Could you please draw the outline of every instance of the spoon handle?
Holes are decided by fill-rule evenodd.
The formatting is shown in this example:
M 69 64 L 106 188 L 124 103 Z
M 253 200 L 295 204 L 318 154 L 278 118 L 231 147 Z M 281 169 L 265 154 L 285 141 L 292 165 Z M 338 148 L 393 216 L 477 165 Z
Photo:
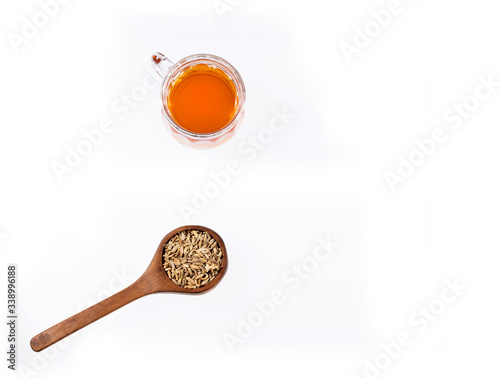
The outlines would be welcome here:
M 31 347 L 34 351 L 39 352 L 66 337 L 106 315 L 139 298 L 153 292 L 144 281 L 140 279 L 135 282 L 121 291 L 74 315 L 33 337 L 30 343 Z

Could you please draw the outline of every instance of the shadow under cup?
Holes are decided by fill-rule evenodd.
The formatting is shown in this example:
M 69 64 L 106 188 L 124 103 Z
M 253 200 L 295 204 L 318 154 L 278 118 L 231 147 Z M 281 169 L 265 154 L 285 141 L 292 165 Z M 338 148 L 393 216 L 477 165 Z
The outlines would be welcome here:
M 153 57 L 153 62 L 156 66 L 157 71 L 164 79 L 161 90 L 162 108 L 162 119 L 165 125 L 175 139 L 187 146 L 200 149 L 214 148 L 232 138 L 243 120 L 246 95 L 244 84 L 240 75 L 236 69 L 223 59 L 214 55 L 202 54 L 191 55 L 172 65 L 170 61 L 160 53 L 156 53 Z M 224 87 L 224 80 L 227 86 L 226 90 L 234 93 L 234 104 L 229 104 L 232 106 L 230 118 L 218 127 L 207 132 L 186 128 L 182 123 L 172 104 L 174 96 L 186 98 L 188 92 L 198 90 L 192 79 L 197 74 L 206 74 L 202 80 Z M 227 94 L 224 103 L 217 104 L 217 96 L 212 96 L 205 98 L 194 91 L 193 103 L 184 104 L 184 116 L 189 118 L 198 119 L 198 122 L 203 122 L 203 108 L 213 113 L 227 106 Z M 186 82 L 185 89 L 181 87 L 184 80 Z M 186 83 L 191 80 L 190 88 Z

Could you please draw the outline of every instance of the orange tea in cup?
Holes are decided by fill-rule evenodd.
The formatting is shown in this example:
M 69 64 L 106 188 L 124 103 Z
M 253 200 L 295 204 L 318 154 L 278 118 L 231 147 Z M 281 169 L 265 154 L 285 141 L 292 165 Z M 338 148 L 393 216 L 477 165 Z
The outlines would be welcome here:
M 222 129 L 231 121 L 237 108 L 238 102 L 235 85 L 227 75 L 220 69 L 206 64 L 198 64 L 188 68 L 181 73 L 171 85 L 167 105 L 174 120 L 179 126 L 193 133 L 212 133 Z
M 161 86 L 162 114 L 162 120 L 169 131 L 176 140 L 190 147 L 202 149 L 215 147 L 229 140 L 235 133 L 241 124 L 244 117 L 244 109 L 246 94 L 244 83 L 238 71 L 228 62 L 218 56 L 207 54 L 197 54 L 186 57 L 174 64 L 160 52 L 152 55 L 152 61 L 156 71 L 164 79 Z

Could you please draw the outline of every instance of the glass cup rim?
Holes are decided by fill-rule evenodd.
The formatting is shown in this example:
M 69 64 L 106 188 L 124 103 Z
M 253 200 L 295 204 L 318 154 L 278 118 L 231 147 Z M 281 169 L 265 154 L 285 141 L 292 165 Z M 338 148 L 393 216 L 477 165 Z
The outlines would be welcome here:
M 195 139 L 209 139 L 222 135 L 237 125 L 243 116 L 244 112 L 244 106 L 246 98 L 246 92 L 243 80 L 237 69 L 224 59 L 218 56 L 210 54 L 193 54 L 181 59 L 170 68 L 163 81 L 160 94 L 162 103 L 162 113 L 168 120 L 170 125 L 178 132 Z M 215 67 L 221 69 L 233 82 L 235 86 L 238 103 L 237 107 L 233 116 L 226 126 L 216 131 L 208 133 L 198 133 L 190 131 L 182 127 L 175 121 L 168 108 L 167 97 L 168 99 L 168 87 L 172 81 L 176 77 L 193 63 L 198 61 L 202 64 L 216 63 Z

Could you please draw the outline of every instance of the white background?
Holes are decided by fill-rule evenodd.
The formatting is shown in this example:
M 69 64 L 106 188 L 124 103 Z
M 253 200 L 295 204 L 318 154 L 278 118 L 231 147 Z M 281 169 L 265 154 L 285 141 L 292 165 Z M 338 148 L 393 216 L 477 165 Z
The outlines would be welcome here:
M 164 375 L 171 376 L 325 376 L 338 377 L 363 376 L 363 368 L 383 352 L 379 344 L 394 341 L 401 330 L 411 332 L 415 341 L 380 372 L 380 377 L 466 377 L 498 374 L 500 308 L 498 304 L 499 202 L 498 160 L 500 86 L 455 131 L 441 118 L 448 108 L 474 94 L 480 76 L 500 80 L 498 4 L 490 0 L 401 1 L 401 11 L 348 62 L 339 45 L 353 42 L 357 28 L 363 29 L 374 16 L 369 12 L 387 9 L 388 1 L 237 1 L 220 18 L 212 1 L 72 1 L 64 5 L 16 53 L 7 35 L 20 34 L 24 16 L 30 20 L 41 8 L 36 0 L 20 2 L 2 2 L 1 19 L 0 205 L 1 278 L 6 287 L 7 263 L 18 265 L 18 368 L 24 367 L 21 376 L 62 377 Z M 174 62 L 189 54 L 204 52 L 223 56 L 239 70 L 247 86 L 247 116 L 241 129 L 230 143 L 209 151 L 191 150 L 174 141 L 161 123 L 158 89 L 148 92 L 146 98 L 124 119 L 110 109 L 113 103 L 141 84 L 154 51 L 162 51 Z M 197 297 L 157 294 L 136 301 L 39 354 L 29 349 L 30 338 L 133 280 L 144 271 L 164 234 L 186 222 L 214 228 L 225 240 L 230 258 L 229 272 L 215 291 Z M 117 126 L 83 162 L 59 181 L 51 165 L 65 160 L 67 145 L 74 148 L 83 138 L 83 131 L 93 129 L 108 116 Z M 398 156 L 408 157 L 416 147 L 414 140 L 428 138 L 438 126 L 445 130 L 448 139 L 392 192 L 383 173 L 397 173 Z M 235 334 L 238 321 L 255 311 L 253 302 L 267 299 L 275 288 L 286 292 L 286 300 L 231 354 L 222 335 Z M 178 205 L 191 203 L 195 191 L 211 181 L 209 172 L 218 172 L 235 159 L 243 169 L 200 213 L 185 221 Z M 457 279 L 468 287 L 422 334 L 408 322 L 413 313 L 441 295 L 445 279 Z M 295 291 L 282 281 L 282 274 L 311 256 L 319 238 L 329 236 L 341 244 L 336 253 L 323 263 Z M 250 163 L 237 150 L 242 143 L 268 125 L 275 109 L 285 109 L 296 116 Z M 0 347 L 7 347 L 5 332 Z

